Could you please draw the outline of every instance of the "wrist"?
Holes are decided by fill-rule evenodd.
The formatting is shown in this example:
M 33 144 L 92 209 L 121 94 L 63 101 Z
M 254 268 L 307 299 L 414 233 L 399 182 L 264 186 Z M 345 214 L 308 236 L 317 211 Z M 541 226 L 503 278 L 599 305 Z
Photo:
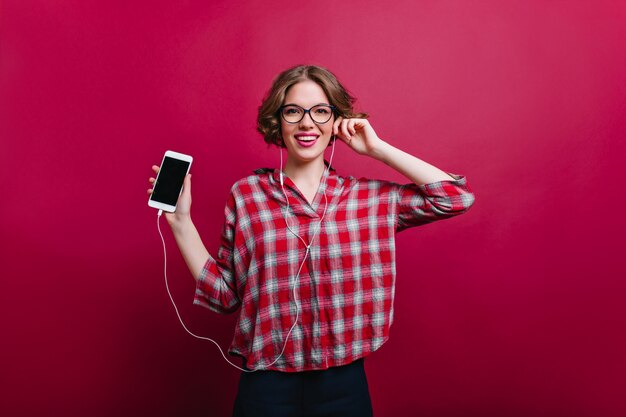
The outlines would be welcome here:
M 190 215 L 188 214 L 183 215 L 177 214 L 172 215 L 168 217 L 168 222 L 173 233 L 176 235 L 184 234 L 188 230 L 193 227 L 193 223 Z
M 369 152 L 369 156 L 383 163 L 388 164 L 388 160 L 389 160 L 388 156 L 390 153 L 390 151 L 393 147 L 389 144 L 381 139 L 378 142 L 376 146 L 372 147 L 371 151 Z

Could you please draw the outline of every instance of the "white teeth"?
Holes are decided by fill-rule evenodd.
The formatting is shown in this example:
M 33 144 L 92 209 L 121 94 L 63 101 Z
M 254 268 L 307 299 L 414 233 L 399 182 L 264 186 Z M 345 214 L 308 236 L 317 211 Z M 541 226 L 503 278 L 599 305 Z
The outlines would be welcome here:
M 298 137 L 297 139 L 300 141 L 306 142 L 310 142 L 316 140 L 316 137 Z

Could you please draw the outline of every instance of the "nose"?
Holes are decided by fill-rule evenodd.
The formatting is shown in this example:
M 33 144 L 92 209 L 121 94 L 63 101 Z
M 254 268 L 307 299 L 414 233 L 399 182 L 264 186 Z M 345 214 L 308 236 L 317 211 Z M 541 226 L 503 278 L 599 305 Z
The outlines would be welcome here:
M 303 117 L 300 122 L 300 125 L 303 126 L 315 126 L 315 124 L 311 116 L 310 109 L 309 110 L 305 110 L 305 113 Z

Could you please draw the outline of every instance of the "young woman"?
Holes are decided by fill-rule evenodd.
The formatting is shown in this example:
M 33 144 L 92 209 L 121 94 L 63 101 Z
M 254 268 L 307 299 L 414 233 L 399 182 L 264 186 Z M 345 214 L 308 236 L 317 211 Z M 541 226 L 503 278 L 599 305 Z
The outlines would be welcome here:
M 197 283 L 194 302 L 219 313 L 240 312 L 229 354 L 243 358 L 243 367 L 234 412 L 235 416 L 372 416 L 372 408 L 362 359 L 387 341 L 392 320 L 395 277 L 395 234 L 405 229 L 464 213 L 473 203 L 474 197 L 464 176 L 449 174 L 395 147 L 378 136 L 364 114 L 354 114 L 352 106 L 354 100 L 329 70 L 314 66 L 299 66 L 280 73 L 259 109 L 258 129 L 267 143 L 279 147 L 281 169 L 263 169 L 234 183 L 226 207 L 222 241 L 216 257 L 209 255 L 191 219 L 191 176 L 187 175 L 176 213 L 166 215 L 181 252 Z M 385 181 L 339 176 L 331 166 L 337 139 L 356 153 L 388 165 L 408 178 L 410 183 L 403 185 Z M 324 158 L 328 147 L 332 147 L 329 163 Z M 283 167 L 283 149 L 288 153 Z

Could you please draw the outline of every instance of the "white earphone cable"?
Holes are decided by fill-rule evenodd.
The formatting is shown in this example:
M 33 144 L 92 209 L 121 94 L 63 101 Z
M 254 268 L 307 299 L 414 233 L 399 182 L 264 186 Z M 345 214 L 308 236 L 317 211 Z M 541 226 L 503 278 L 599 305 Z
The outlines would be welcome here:
M 306 247 L 305 255 L 294 280 L 292 292 L 296 306 L 296 318 L 285 339 L 281 352 L 275 360 L 269 364 L 250 370 L 239 367 L 228 359 L 219 344 L 212 339 L 207 337 L 197 335 L 190 331 L 184 323 L 169 288 L 167 276 L 167 255 L 165 241 L 160 226 L 160 219 L 162 215 L 162 210 L 158 210 L 157 221 L 157 227 L 162 242 L 164 255 L 164 274 L 166 289 L 179 321 L 186 332 L 198 339 L 209 341 L 216 345 L 225 360 L 234 367 L 244 372 L 253 372 L 267 368 L 277 362 L 284 352 L 288 339 L 296 325 L 298 321 L 300 308 L 296 292 L 296 284 L 299 279 L 300 273 L 309 254 L 311 246 L 321 229 L 321 225 L 328 207 L 328 201 L 326 193 L 326 180 L 328 176 L 334 153 L 336 139 L 334 139 L 329 163 L 323 174 L 325 207 L 317 228 L 310 240 L 308 245 L 302 237 L 292 230 L 288 223 L 286 214 L 284 216 L 285 223 L 289 231 L 301 241 Z M 287 207 L 286 212 L 288 212 L 290 208 L 289 200 L 284 189 L 282 177 L 283 173 L 282 148 L 280 148 L 281 164 L 280 168 L 281 187 L 287 203 Z
M 244 369 L 231 362 L 225 355 L 222 349 L 217 342 L 210 338 L 197 335 L 190 331 L 186 326 L 183 321 L 181 317 L 178 309 L 175 303 L 169 288 L 167 276 L 167 258 L 166 247 L 163 235 L 161 231 L 160 224 L 160 220 L 162 211 L 160 209 L 157 218 L 157 227 L 162 241 L 164 254 L 164 273 L 166 289 L 170 299 L 173 305 L 179 320 L 183 328 L 192 336 L 196 338 L 209 341 L 213 343 L 217 346 L 225 360 L 230 364 L 236 368 L 242 371 L 247 372 L 253 372 L 253 371 Z

